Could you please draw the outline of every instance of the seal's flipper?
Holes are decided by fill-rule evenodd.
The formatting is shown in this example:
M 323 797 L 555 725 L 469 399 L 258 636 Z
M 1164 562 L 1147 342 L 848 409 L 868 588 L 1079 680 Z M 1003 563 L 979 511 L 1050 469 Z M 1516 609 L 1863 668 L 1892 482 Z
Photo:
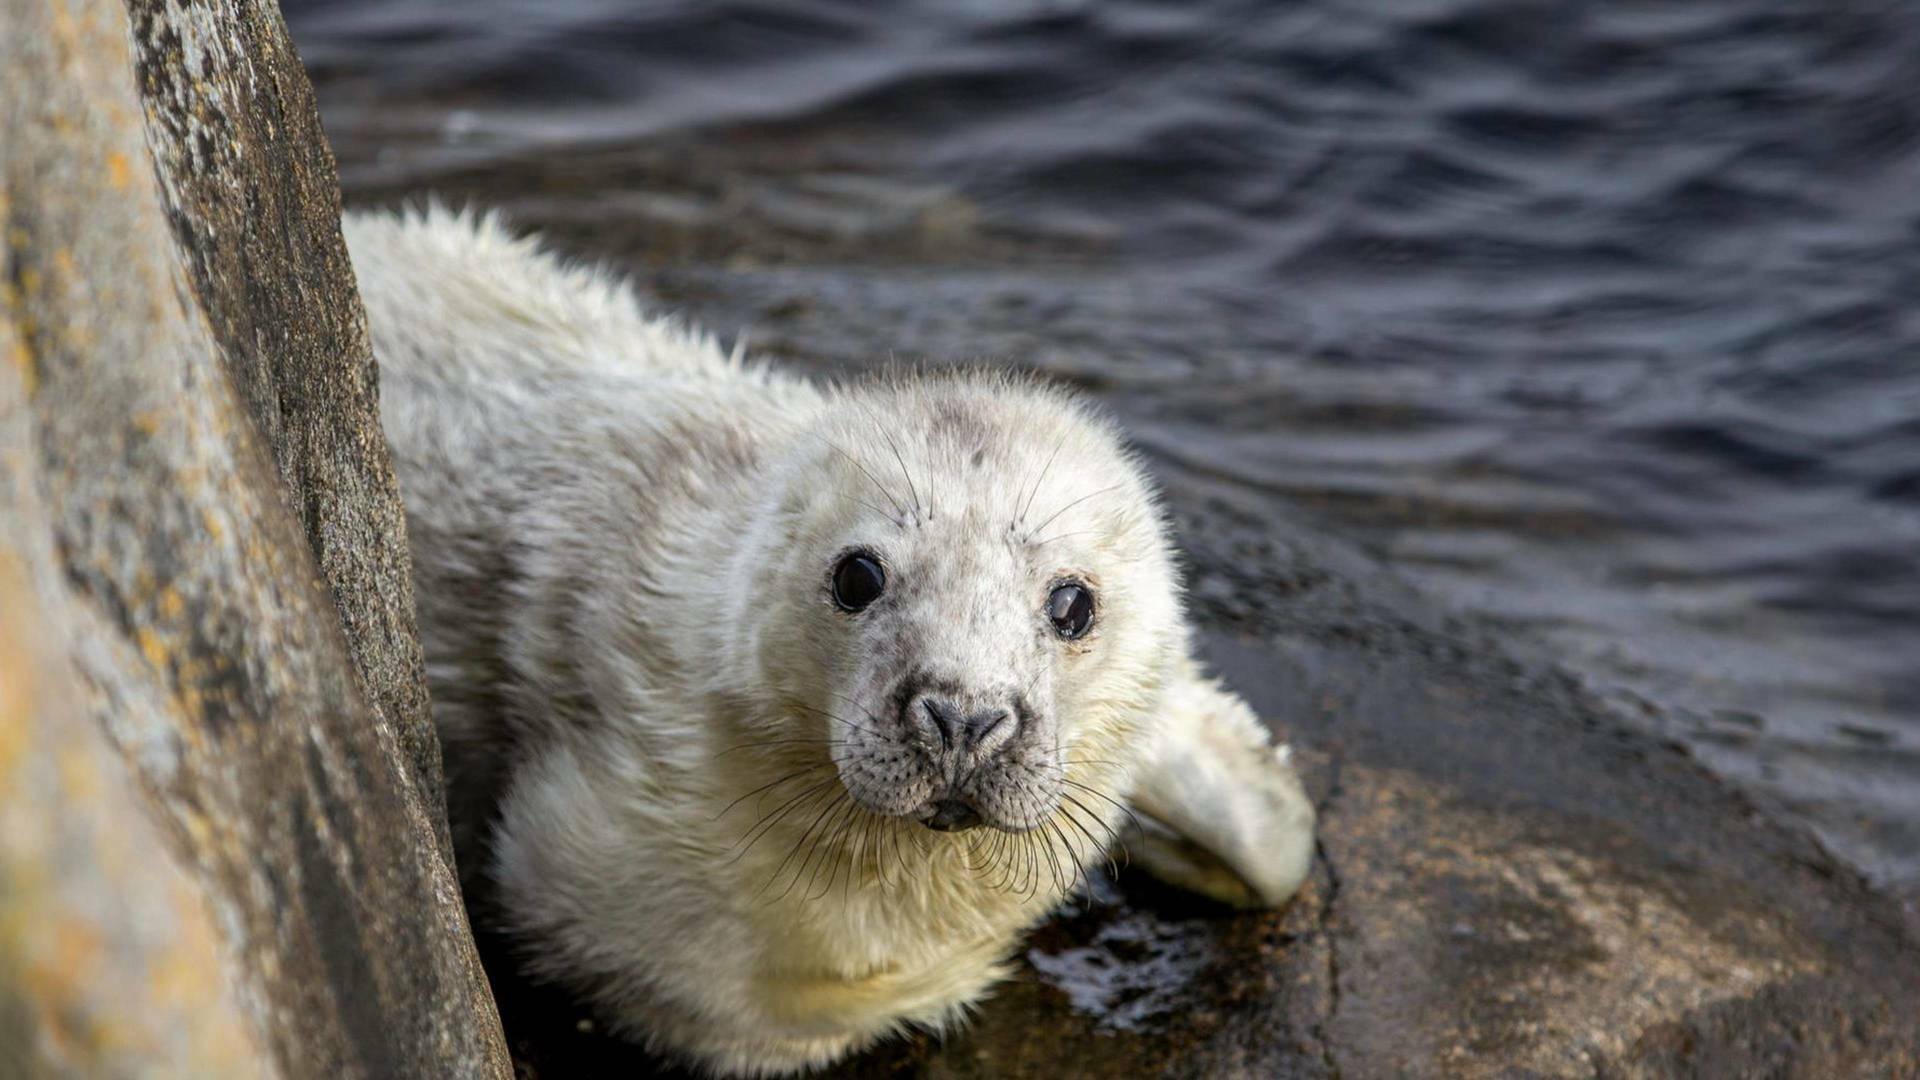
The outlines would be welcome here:
M 1279 906 L 1291 898 L 1309 873 L 1314 849 L 1314 810 L 1284 747 L 1275 747 L 1267 730 L 1240 698 L 1190 667 L 1167 694 L 1166 734 L 1155 757 L 1138 775 L 1133 807 L 1140 821 L 1125 840 L 1130 852 L 1149 872 L 1170 883 L 1239 907 Z

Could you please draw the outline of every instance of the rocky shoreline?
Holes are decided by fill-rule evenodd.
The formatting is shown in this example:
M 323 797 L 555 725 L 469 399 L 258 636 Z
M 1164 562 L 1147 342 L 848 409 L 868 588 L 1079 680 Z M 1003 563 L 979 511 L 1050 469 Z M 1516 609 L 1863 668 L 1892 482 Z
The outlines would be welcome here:
M 0 53 L 14 89 L 0 104 L 0 270 L 0 675 L 0 1075 L 581 1076 L 659 1071 L 564 1003 L 483 967 L 452 875 L 404 558 L 403 524 L 380 432 L 364 319 L 338 230 L 339 188 L 304 73 L 272 5 L 56 0 L 0 13 Z M 1032 935 L 1022 972 L 959 1034 L 889 1044 L 839 1070 L 845 1076 L 1915 1075 L 1920 1065 L 1920 934 L 1898 905 L 1673 749 L 1630 732 L 1555 667 L 1440 613 L 1338 537 L 1266 518 L 1200 469 L 1159 464 L 1193 566 L 1195 604 L 1214 664 L 1299 746 L 1322 811 L 1322 859 L 1308 890 L 1287 911 L 1252 915 L 1207 909 L 1123 875 L 1082 912 L 1066 912 Z

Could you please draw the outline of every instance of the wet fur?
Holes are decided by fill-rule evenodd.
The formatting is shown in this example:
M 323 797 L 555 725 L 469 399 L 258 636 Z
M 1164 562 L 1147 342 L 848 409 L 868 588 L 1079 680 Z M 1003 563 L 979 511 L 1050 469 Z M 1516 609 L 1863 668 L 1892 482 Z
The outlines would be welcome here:
M 382 370 L 383 415 L 407 502 L 422 627 L 463 875 L 537 977 L 570 987 L 623 1035 L 723 1074 L 776 1074 L 826 1062 L 908 1025 L 944 1029 L 999 977 L 1020 930 L 1046 914 L 1097 859 L 1122 821 L 1137 765 L 1155 758 L 1171 694 L 1245 710 L 1193 669 L 1164 526 L 1147 482 L 1108 424 L 1068 394 L 994 374 L 894 377 L 829 389 L 727 356 L 704 335 L 642 312 L 620 282 L 560 263 L 488 220 L 434 210 L 410 217 L 352 216 L 345 223 Z M 913 679 L 1018 703 L 1013 745 L 965 775 L 998 829 L 941 834 L 896 816 L 941 782 L 894 700 Z M 833 608 L 824 583 L 833 558 L 851 543 L 877 547 L 890 562 L 888 594 L 858 617 Z M 1098 589 L 1095 632 L 1063 642 L 1039 615 L 1048 587 L 1069 575 Z

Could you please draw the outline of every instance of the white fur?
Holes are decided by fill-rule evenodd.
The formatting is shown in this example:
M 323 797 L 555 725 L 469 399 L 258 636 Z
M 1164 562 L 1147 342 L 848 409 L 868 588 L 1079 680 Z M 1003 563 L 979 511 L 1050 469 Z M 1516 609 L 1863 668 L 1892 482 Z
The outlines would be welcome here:
M 560 263 L 488 220 L 434 209 L 412 217 L 350 216 L 345 225 L 382 370 L 383 416 L 407 500 L 423 631 L 465 877 L 496 898 L 490 914 L 517 937 L 535 974 L 568 985 L 623 1034 L 720 1073 L 762 1076 L 824 1063 L 907 1025 L 944 1029 L 998 978 L 1021 930 L 1047 913 L 1100 855 L 1139 776 L 1156 818 L 1221 854 L 1264 900 L 1282 901 L 1304 876 L 1313 815 L 1246 707 L 1200 677 L 1191 661 L 1165 530 L 1148 484 L 1108 424 L 1067 394 L 998 375 L 903 377 L 828 389 L 726 356 L 708 337 L 643 312 L 621 282 Z M 913 820 L 934 774 L 931 754 L 886 697 L 908 669 L 928 672 L 981 701 L 1027 703 L 1016 747 L 970 773 L 1001 828 L 936 834 Z M 834 608 L 824 583 L 849 545 L 874 550 L 889 567 L 888 593 L 858 616 Z M 1191 777 L 1241 778 L 1265 768 L 1276 779 L 1230 827 L 1180 807 Z M 1089 582 L 1099 600 L 1093 633 L 1062 641 L 1043 617 L 1047 590 L 1067 579 Z

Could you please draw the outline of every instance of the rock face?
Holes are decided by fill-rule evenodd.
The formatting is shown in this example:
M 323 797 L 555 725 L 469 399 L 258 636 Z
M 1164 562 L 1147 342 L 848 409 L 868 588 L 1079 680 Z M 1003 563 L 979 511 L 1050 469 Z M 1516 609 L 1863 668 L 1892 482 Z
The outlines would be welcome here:
M 378 418 L 378 379 L 339 224 L 340 188 L 310 88 L 275 5 L 205 2 L 190 6 L 129 0 L 139 92 L 160 190 L 195 297 L 219 346 L 219 358 L 256 429 L 263 434 L 287 497 L 339 612 L 354 665 L 375 708 L 388 718 L 427 801 L 442 801 L 440 755 L 432 731 L 415 620 L 403 515 Z
M 446 844 L 435 745 L 425 709 L 400 510 L 380 433 L 363 318 L 337 227 L 338 191 L 306 81 L 271 5 L 43 0 L 0 8 L 0 219 L 0 710 L 0 1075 L 364 1076 L 509 1074 L 504 1044 L 465 921 Z

